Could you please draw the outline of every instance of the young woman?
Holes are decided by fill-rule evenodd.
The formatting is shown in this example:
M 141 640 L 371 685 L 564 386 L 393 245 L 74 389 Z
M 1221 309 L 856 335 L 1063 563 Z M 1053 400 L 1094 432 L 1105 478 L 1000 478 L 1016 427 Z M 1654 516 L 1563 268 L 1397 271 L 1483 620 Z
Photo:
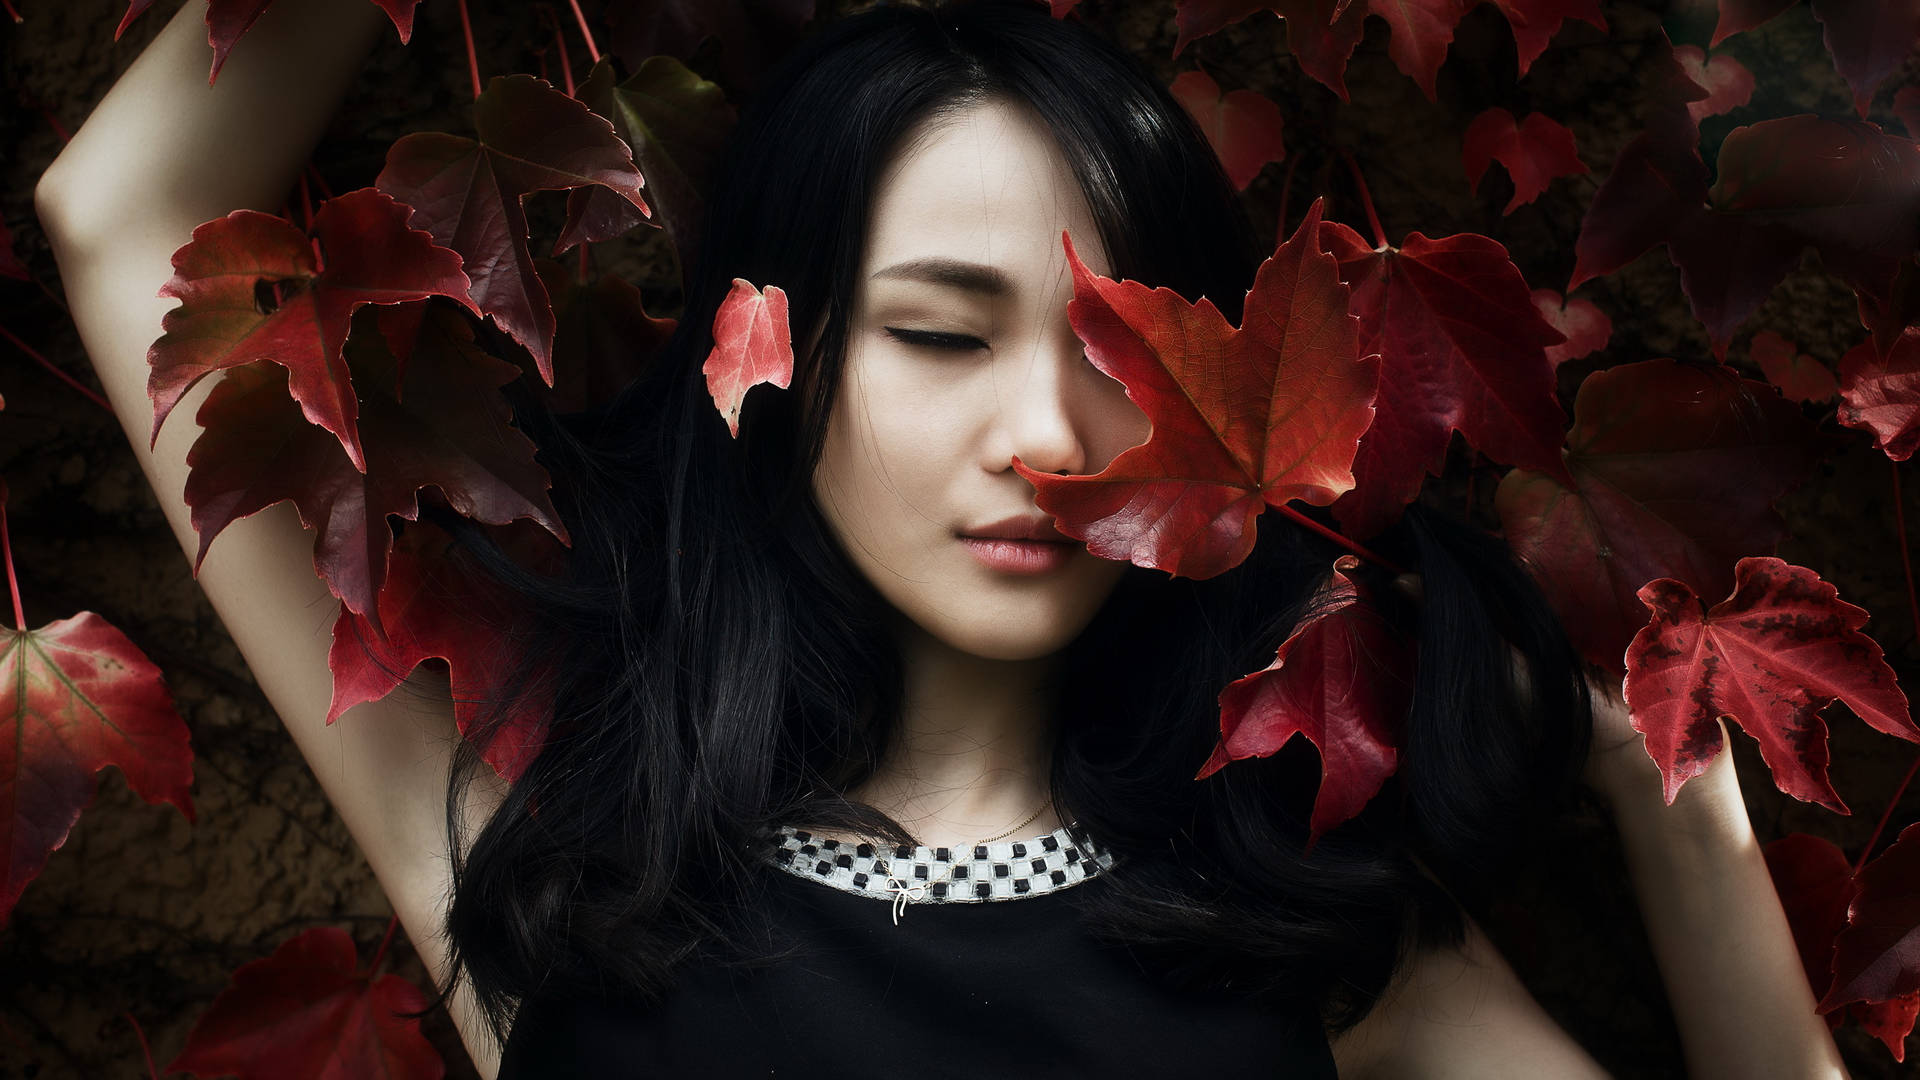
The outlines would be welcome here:
M 1759 857 L 1727 756 L 1662 807 L 1658 778 L 1614 697 L 1589 692 L 1555 620 L 1500 544 L 1419 508 L 1373 546 L 1418 573 L 1396 581 L 1363 567 L 1373 598 L 1419 637 L 1420 659 L 1400 770 L 1364 813 L 1304 850 L 1319 761 L 1298 747 L 1193 780 L 1217 738 L 1217 693 L 1270 660 L 1340 551 L 1271 517 L 1246 564 L 1203 582 L 1099 559 L 1059 535 L 1012 464 L 1091 475 L 1149 433 L 1145 416 L 1086 357 L 1069 321 L 1065 231 L 1091 270 L 1209 298 L 1234 322 L 1260 254 L 1208 145 L 1167 93 L 1092 33 L 1026 1 L 875 10 L 821 27 L 745 110 L 712 197 L 680 331 L 634 387 L 585 417 L 553 418 L 522 402 L 575 543 L 565 582 L 526 577 L 474 537 L 471 551 L 546 616 L 529 660 L 559 673 L 549 745 L 509 791 L 455 734 L 445 692 L 396 694 L 325 727 L 327 596 L 310 571 L 309 540 L 284 504 L 231 526 L 199 578 L 361 846 L 444 991 L 483 1075 L 1004 1075 L 1603 1076 L 1533 1001 L 1468 915 L 1582 780 L 1613 802 L 1695 1076 L 1842 1076 Z M 382 21 L 373 5 L 279 0 L 239 45 L 210 94 L 198 5 L 189 4 L 107 96 L 37 191 L 83 338 L 184 545 L 184 424 L 146 453 L 145 353 L 168 303 L 148 300 L 195 223 L 277 201 Z M 734 277 L 788 292 L 798 365 L 790 391 L 756 390 L 732 439 L 701 376 L 716 308 Z M 130 141 L 165 116 L 167 139 Z

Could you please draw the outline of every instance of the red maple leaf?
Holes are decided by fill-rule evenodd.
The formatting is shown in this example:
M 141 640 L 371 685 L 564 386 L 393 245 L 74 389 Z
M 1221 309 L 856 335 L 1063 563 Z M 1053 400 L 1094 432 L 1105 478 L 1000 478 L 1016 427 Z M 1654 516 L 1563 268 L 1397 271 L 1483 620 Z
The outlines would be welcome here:
M 633 160 L 645 177 L 645 195 L 659 225 L 668 231 L 677 262 L 683 269 L 695 264 L 706 189 L 737 116 L 718 85 L 700 77 L 670 56 L 651 56 L 624 82 L 616 85 L 611 60 L 602 58 L 576 90 L 576 97 L 599 115 L 611 121 L 616 133 L 631 148 Z M 555 256 L 581 242 L 599 242 L 622 235 L 646 219 L 628 199 L 599 184 L 572 189 L 567 198 L 567 217 L 554 248 Z
M 1524 469 L 1509 471 L 1496 491 L 1496 505 L 1508 544 L 1533 575 L 1585 657 L 1608 670 L 1621 671 L 1623 650 L 1647 618 L 1637 590 L 1654 578 L 1679 578 L 1701 595 L 1723 595 L 1733 587 L 1732 564 L 1742 556 L 1770 552 L 1787 530 L 1771 503 L 1804 479 L 1815 463 L 1816 433 L 1800 409 L 1765 383 L 1742 378 L 1729 368 L 1691 366 L 1660 358 L 1595 372 L 1581 381 L 1563 460 L 1573 480 Z
M 238 40 L 270 5 L 273 0 L 209 0 L 205 18 L 208 29 L 208 41 L 215 55 L 208 80 L 211 86 Z M 388 14 L 399 33 L 403 45 L 410 41 L 414 9 L 420 0 L 371 0 Z M 138 15 L 151 5 L 152 0 L 134 0 L 115 32 L 115 41 Z
M 1220 86 L 1204 71 L 1196 70 L 1180 73 L 1170 86 L 1171 93 L 1199 124 L 1237 189 L 1244 191 L 1267 163 L 1283 161 L 1286 151 L 1282 137 L 1284 119 L 1278 104 L 1252 90 L 1238 89 L 1223 95 Z
M 1361 323 L 1360 351 L 1381 353 L 1377 412 L 1353 462 L 1357 486 L 1332 506 L 1345 532 L 1362 540 L 1388 527 L 1417 495 L 1426 475 L 1440 473 L 1452 431 L 1460 431 L 1469 444 L 1502 463 L 1561 474 L 1560 450 L 1566 419 L 1555 395 L 1554 372 L 1545 350 L 1566 340 L 1538 314 L 1526 282 L 1500 243 L 1475 233 L 1430 239 L 1414 231 L 1401 247 L 1371 245 L 1344 224 L 1329 222 L 1320 229 L 1321 240 L 1340 262 L 1340 280 L 1352 288 L 1352 310 Z
M 471 294 L 478 307 L 532 354 L 542 379 L 551 386 L 554 321 L 550 300 L 532 262 L 523 200 L 531 192 L 597 185 L 617 194 L 645 217 L 653 213 L 641 195 L 642 178 L 629 149 L 606 119 L 539 78 L 527 75 L 495 76 L 474 106 L 476 139 L 436 132 L 418 132 L 401 137 L 389 148 L 385 165 L 374 184 L 413 208 L 410 223 L 459 253 L 472 280 Z
M 1548 362 L 1556 368 L 1566 360 L 1579 359 L 1606 347 L 1612 338 L 1612 322 L 1596 304 L 1584 299 L 1567 299 L 1554 289 L 1534 289 L 1530 295 L 1537 311 L 1546 322 L 1566 338 L 1563 344 L 1549 346 L 1546 351 Z
M 244 963 L 194 1026 L 181 1053 L 164 1067 L 166 1072 L 187 1072 L 198 1077 L 238 1076 L 241 1080 L 344 1080 L 356 1077 L 381 1077 L 396 1080 L 438 1080 L 445 1075 L 444 1063 L 415 1020 L 394 1015 L 426 1008 L 426 996 L 404 977 L 356 971 L 357 955 L 353 939 L 341 929 L 321 926 L 306 931 L 282 944 L 270 957 Z
M 1709 59 L 1699 46 L 1685 45 L 1673 48 L 1673 55 L 1688 78 L 1707 92 L 1708 97 L 1687 103 L 1688 112 L 1696 123 L 1704 118 L 1732 111 L 1749 103 L 1756 82 L 1751 71 L 1734 56 L 1725 54 L 1716 55 Z
M 1231 760 L 1271 756 L 1297 733 L 1316 746 L 1322 759 L 1322 777 L 1310 818 L 1308 851 L 1324 832 L 1358 815 L 1397 768 L 1399 746 L 1412 690 L 1413 650 L 1360 595 L 1357 584 L 1338 568 L 1309 615 L 1278 648 L 1274 661 L 1265 669 L 1234 681 L 1219 695 L 1222 739 L 1195 778 L 1203 780 Z
M 158 292 L 184 301 L 163 316 L 163 334 L 150 346 L 148 392 L 155 406 L 150 445 L 175 405 L 194 384 L 212 372 L 262 360 L 273 360 L 289 371 L 289 391 L 308 419 L 336 435 L 355 469 L 366 469 L 357 423 L 358 397 L 342 355 L 352 312 L 365 304 L 396 304 L 441 294 L 473 309 L 457 253 L 435 245 L 425 232 L 405 226 L 408 208 L 382 192 L 365 188 L 324 201 L 314 217 L 314 241 L 280 218 L 243 208 L 194 228 L 190 241 L 172 254 L 173 276 Z
M 1403 0 L 1382 4 L 1369 0 L 1180 0 L 1176 15 L 1178 35 L 1173 56 L 1177 58 L 1188 43 L 1260 11 L 1271 11 L 1286 20 L 1289 50 L 1303 71 L 1348 101 L 1344 80 L 1345 65 L 1364 34 L 1364 20 L 1368 13 L 1383 18 L 1391 29 L 1388 53 L 1400 71 L 1416 81 L 1430 102 L 1437 100 L 1436 79 L 1457 25 L 1478 0 Z M 1493 0 L 1513 27 L 1522 77 L 1566 18 L 1580 19 L 1607 31 L 1597 0 Z
M 1501 213 L 1506 216 L 1544 192 L 1552 179 L 1588 173 L 1587 167 L 1578 157 L 1573 132 L 1541 112 L 1530 113 L 1519 123 L 1507 109 L 1496 107 L 1482 111 L 1469 124 L 1463 136 L 1462 161 L 1471 189 L 1476 189 L 1489 164 L 1496 159 L 1508 170 L 1515 191 Z
M 527 385 L 544 397 L 548 410 L 557 413 L 579 412 L 610 400 L 648 366 L 676 329 L 677 319 L 652 317 L 644 310 L 640 290 L 617 274 L 602 275 L 590 283 L 580 283 L 572 270 L 551 259 L 535 259 L 535 266 L 553 299 L 556 317 L 554 386 L 542 392 L 530 378 Z
M 702 367 L 710 394 L 732 437 L 738 438 L 740 413 L 747 390 L 763 382 L 783 389 L 790 385 L 794 365 L 786 294 L 777 286 L 768 286 L 763 293 L 747 280 L 734 278 L 731 289 L 717 309 L 712 330 L 714 345 Z
M 1837 419 L 1844 425 L 1871 431 L 1875 445 L 1895 461 L 1906 461 L 1920 444 L 1920 327 L 1905 330 L 1885 358 L 1880 357 L 1870 342 L 1860 343 L 1843 355 L 1840 362 L 1838 392 L 1843 400 L 1837 411 Z
M 1756 740 L 1779 788 L 1794 798 L 1850 813 L 1827 779 L 1827 727 L 1818 714 L 1837 697 L 1874 729 L 1919 743 L 1920 733 L 1908 715 L 1908 703 L 1877 643 L 1857 630 L 1868 618 L 1865 610 L 1839 600 L 1835 589 L 1812 571 L 1766 555 L 1740 559 L 1732 593 L 1703 614 L 1697 594 L 1682 581 L 1664 577 L 1648 583 L 1637 593 L 1652 615 L 1627 648 L 1624 692 L 1635 730 L 1645 733 L 1647 751 L 1660 768 L 1669 805 L 1686 780 L 1704 771 L 1722 750 L 1720 718 L 1729 717 Z
M 1816 1000 L 1824 997 L 1835 982 L 1836 937 L 1847 924 L 1849 905 L 1860 890 L 1844 853 L 1830 841 L 1796 832 L 1767 844 L 1762 851 Z M 1837 1028 L 1844 1016 L 1851 1016 L 1870 1034 L 1882 1040 L 1897 1061 L 1904 1061 L 1905 1041 L 1920 1013 L 1920 990 L 1883 1001 L 1857 1001 L 1844 1005 L 1820 1003 L 1819 1008 L 1831 1028 Z M 1914 889 L 1910 872 L 1904 888 L 1910 895 Z
M 1838 395 L 1838 389 L 1833 373 L 1810 356 L 1799 352 L 1795 346 L 1781 335 L 1772 331 L 1762 331 L 1755 334 L 1750 343 L 1750 357 L 1760 368 L 1769 382 L 1779 387 L 1786 399 L 1803 402 L 1826 402 Z
M 100 768 L 117 765 L 131 789 L 149 803 L 171 802 L 192 822 L 195 816 L 190 797 L 192 755 L 187 727 L 173 707 L 160 672 L 123 633 L 92 612 L 82 612 L 32 631 L 0 628 L 0 713 L 12 721 L 7 737 L 0 740 L 0 842 L 0 926 L 4 925 L 26 885 L 40 872 L 51 852 L 63 844 L 83 808 L 93 800 Z
M 205 429 L 189 450 L 185 498 L 201 542 L 193 564 L 196 573 L 215 536 L 229 523 L 282 500 L 293 500 L 304 525 L 316 531 L 315 567 L 332 592 L 356 612 L 373 618 L 392 542 L 387 515 L 418 520 L 417 490 L 431 484 L 464 516 L 495 525 L 529 517 L 565 541 L 566 531 L 548 497 L 549 475 L 534 459 L 534 444 L 509 424 L 510 408 L 497 388 L 522 374 L 520 368 L 478 350 L 461 315 L 432 310 L 420 323 L 405 371 L 366 317 L 345 348 L 357 382 L 365 392 L 361 425 L 368 447 L 368 468 L 356 471 L 335 440 L 303 420 L 288 398 L 285 369 L 263 362 L 230 371 L 203 403 L 196 418 Z
M 510 668 L 516 621 L 514 599 L 446 555 L 453 540 L 439 529 L 419 524 L 409 527 L 393 549 L 388 575 L 377 600 L 385 641 L 374 635 L 368 621 L 342 605 L 334 626 L 328 664 L 333 677 L 333 693 L 325 721 L 330 724 L 355 705 L 387 696 L 418 665 L 431 657 L 447 661 L 456 725 L 469 738 L 486 702 L 498 692 L 493 679 Z M 482 756 L 507 782 L 515 782 L 542 747 L 552 706 L 551 688 L 543 685 L 528 700 L 516 703 L 511 719 L 486 742 L 477 744 Z
M 1913 1024 L 1916 995 L 1920 993 L 1920 824 L 1906 826 L 1893 844 L 1859 870 L 1848 905 L 1846 925 L 1834 939 L 1833 978 L 1819 1004 L 1823 1012 L 1849 1002 L 1864 1002 L 1884 1006 L 1871 1018 L 1876 1026 L 1894 1028 L 1902 1017 L 1908 1027 L 1899 1033 L 1902 1040 Z
M 1315 241 L 1324 202 L 1317 198 L 1297 231 L 1260 265 L 1246 300 L 1241 328 L 1232 328 L 1209 299 L 1191 305 L 1174 290 L 1098 277 L 1085 267 L 1062 232 L 1075 283 L 1067 313 L 1094 366 L 1120 382 L 1153 424 L 1148 441 L 1119 453 L 1099 475 L 1061 476 L 1034 471 L 1015 457 L 1014 469 L 1036 487 L 1036 502 L 1066 534 L 1086 541 L 1092 554 L 1195 578 L 1214 577 L 1244 560 L 1253 547 L 1258 514 L 1296 499 L 1324 506 L 1352 486 L 1355 444 L 1372 419 L 1379 360 L 1357 351 L 1358 330 L 1334 261 Z

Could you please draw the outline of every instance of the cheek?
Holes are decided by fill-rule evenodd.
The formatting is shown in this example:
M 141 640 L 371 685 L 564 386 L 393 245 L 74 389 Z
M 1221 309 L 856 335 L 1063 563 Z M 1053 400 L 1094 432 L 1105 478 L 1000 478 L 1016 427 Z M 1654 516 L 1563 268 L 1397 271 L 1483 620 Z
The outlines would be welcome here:
M 953 427 L 950 412 L 939 409 L 924 389 L 875 378 L 850 362 L 827 432 L 821 463 L 814 476 L 815 496 L 851 547 L 873 550 L 914 537 L 944 520 L 938 500 L 945 472 L 951 472 Z

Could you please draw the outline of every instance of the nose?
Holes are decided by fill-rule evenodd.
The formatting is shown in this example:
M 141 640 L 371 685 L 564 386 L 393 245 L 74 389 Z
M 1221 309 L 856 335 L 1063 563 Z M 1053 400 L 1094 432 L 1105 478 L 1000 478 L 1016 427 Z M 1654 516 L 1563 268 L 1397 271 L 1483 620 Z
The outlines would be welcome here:
M 1071 336 L 1065 341 L 1054 341 L 1039 347 L 1026 356 L 1013 358 L 1005 373 L 996 379 L 1000 441 L 993 451 L 993 468 L 1008 469 L 1014 456 L 1034 471 L 1073 474 L 1084 472 L 1088 461 L 1088 426 L 1093 419 L 1079 368 L 1087 366 L 1079 339 Z

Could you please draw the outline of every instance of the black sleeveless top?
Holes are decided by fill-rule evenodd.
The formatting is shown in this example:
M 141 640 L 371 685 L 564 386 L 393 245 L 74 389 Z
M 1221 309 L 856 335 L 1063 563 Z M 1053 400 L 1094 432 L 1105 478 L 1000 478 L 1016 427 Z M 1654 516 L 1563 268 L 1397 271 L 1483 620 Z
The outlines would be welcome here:
M 798 950 L 769 966 L 739 970 L 708 959 L 683 966 L 665 1000 L 653 1007 L 618 998 L 583 1002 L 533 998 L 524 1004 L 506 1042 L 498 1080 L 571 1077 L 829 1077 L 847 1080 L 952 1077 L 1290 1078 L 1335 1080 L 1336 1068 L 1317 1017 L 1276 1015 L 1237 995 L 1176 993 L 1154 981 L 1124 949 L 1100 943 L 1085 931 L 1078 916 L 1081 900 L 1109 884 L 1103 873 L 1112 861 L 1083 834 L 1065 826 L 1052 833 L 955 852 L 945 848 L 880 848 L 842 843 L 783 828 L 768 863 L 763 912 L 767 945 Z

